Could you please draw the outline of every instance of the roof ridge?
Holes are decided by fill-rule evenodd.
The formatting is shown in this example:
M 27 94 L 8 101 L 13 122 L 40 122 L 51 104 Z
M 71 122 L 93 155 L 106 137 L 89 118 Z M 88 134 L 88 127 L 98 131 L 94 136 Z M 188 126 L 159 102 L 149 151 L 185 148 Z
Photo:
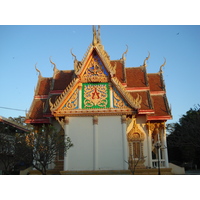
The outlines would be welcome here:
M 111 78 L 111 79 L 114 83 L 117 88 L 123 93 L 125 94 L 123 95 L 126 100 L 128 100 L 129 103 L 133 108 L 138 109 L 141 107 L 142 97 L 138 94 L 137 98 L 135 100 L 128 91 L 126 91 L 124 87 L 120 81 L 115 77 Z

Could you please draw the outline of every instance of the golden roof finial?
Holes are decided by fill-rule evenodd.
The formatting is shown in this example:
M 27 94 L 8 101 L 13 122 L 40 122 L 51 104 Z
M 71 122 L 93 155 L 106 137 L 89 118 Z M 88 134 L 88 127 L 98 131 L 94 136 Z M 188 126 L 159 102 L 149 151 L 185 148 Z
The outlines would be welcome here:
M 74 58 L 74 60 L 77 60 L 76 57 L 72 52 L 73 47 L 72 49 L 71 47 L 70 51 L 72 55 Z
M 127 47 L 126 51 L 122 54 L 122 58 L 120 59 L 123 59 L 125 61 L 126 60 L 125 55 L 126 53 L 127 55 L 128 49 L 128 45 L 126 45 Z
M 164 73 L 163 72 L 162 68 L 165 66 L 166 62 L 166 58 L 164 58 L 164 62 L 160 67 L 160 73 Z
M 97 41 L 96 31 L 96 27 L 97 26 L 93 25 L 93 45 L 96 45 Z
M 39 73 L 39 77 L 41 77 L 42 76 L 40 71 L 37 67 L 36 68 L 37 64 L 36 62 L 35 67 L 36 71 Z
M 101 43 L 100 34 L 100 25 L 98 25 L 98 30 L 96 30 L 96 26 L 94 24 L 93 26 L 93 45 L 95 45 L 99 43 Z
M 100 32 L 100 25 L 98 25 L 98 27 L 97 34 L 98 32 L 97 39 L 98 43 L 101 43 Z
M 148 57 L 145 58 L 143 65 L 145 68 L 147 66 L 146 62 L 150 57 L 150 52 L 148 52 Z
M 57 68 L 56 69 L 56 64 L 52 62 L 51 57 L 50 55 L 49 61 L 50 59 L 50 63 L 54 65 L 54 70 L 53 68 L 54 72 Z

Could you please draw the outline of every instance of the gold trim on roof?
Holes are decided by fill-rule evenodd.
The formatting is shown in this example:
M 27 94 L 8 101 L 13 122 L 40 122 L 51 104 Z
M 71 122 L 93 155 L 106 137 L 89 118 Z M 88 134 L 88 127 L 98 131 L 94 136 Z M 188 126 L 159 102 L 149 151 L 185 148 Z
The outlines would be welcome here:
M 65 97 L 69 94 L 71 89 L 79 82 L 79 79 L 75 78 L 71 81 L 71 82 L 62 93 L 55 102 L 54 105 L 51 101 L 51 99 L 49 99 L 50 109 L 52 111 L 56 109 L 60 104 Z
M 124 89 L 124 87 L 120 81 L 115 77 L 114 76 L 111 80 L 120 92 L 131 106 L 136 109 L 139 109 L 141 106 L 142 101 L 142 97 L 138 94 L 137 93 L 137 97 L 135 100 L 131 95 L 131 94 Z

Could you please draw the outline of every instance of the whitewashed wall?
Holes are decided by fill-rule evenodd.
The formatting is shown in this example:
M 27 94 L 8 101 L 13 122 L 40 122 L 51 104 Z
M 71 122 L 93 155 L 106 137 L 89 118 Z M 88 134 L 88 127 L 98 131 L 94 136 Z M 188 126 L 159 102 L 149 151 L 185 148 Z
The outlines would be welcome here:
M 110 117 L 99 117 L 98 130 L 98 168 L 101 170 L 107 169 L 118 170 L 123 169 L 123 152 L 122 135 L 122 131 L 121 116 L 114 116 Z
M 122 131 L 121 116 L 99 116 L 98 119 L 97 133 L 96 137 L 97 145 L 97 150 L 94 156 L 94 144 L 93 146 L 94 138 L 93 117 L 70 117 L 69 122 L 69 135 L 74 145 L 73 147 L 69 149 L 68 154 L 68 170 L 94 170 L 94 161 L 96 156 L 96 168 L 100 170 L 118 170 L 123 169 L 123 161 L 124 163 L 123 154 Z
M 67 155 L 68 157 L 68 170 L 93 170 L 93 118 L 91 117 L 70 117 L 69 122 L 69 135 L 71 139 L 74 146 L 70 148 Z

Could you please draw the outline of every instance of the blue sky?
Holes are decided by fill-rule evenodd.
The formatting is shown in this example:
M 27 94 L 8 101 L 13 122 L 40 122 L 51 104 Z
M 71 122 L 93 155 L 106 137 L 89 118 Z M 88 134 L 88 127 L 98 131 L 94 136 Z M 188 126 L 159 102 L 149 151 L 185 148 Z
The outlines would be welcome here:
M 200 55 L 200 26 L 179 26 L 175 25 L 171 26 L 150 26 L 140 25 L 142 26 L 126 25 L 119 26 L 111 25 L 101 25 L 101 39 L 105 49 L 109 54 L 111 59 L 120 59 L 128 44 L 129 49 L 126 62 L 126 67 L 136 67 L 142 65 L 144 60 L 150 51 L 151 56 L 147 63 L 148 65 L 147 69 L 148 73 L 155 73 L 159 71 L 159 67 L 163 64 L 165 56 L 167 62 L 164 68 L 163 67 L 168 100 L 172 108 L 173 119 L 167 122 L 177 122 L 182 115 L 193 106 L 200 103 L 199 83 L 200 67 L 199 61 Z M 62 70 L 73 69 L 73 59 L 69 49 L 73 48 L 73 52 L 77 57 L 78 60 L 82 60 L 84 54 L 92 41 L 92 26 L 82 26 L 74 25 L 60 26 L 56 26 L 0 26 L 0 88 L 1 92 L 0 107 L 4 107 L 25 110 L 29 110 L 34 94 L 34 87 L 36 87 L 38 75 L 34 67 L 36 63 L 38 68 L 44 77 L 51 77 L 53 73 L 53 67 L 48 58 L 52 55 L 52 61 L 56 64 L 58 69 Z M 25 112 L 0 108 L 0 115 L 6 117 L 16 117 L 20 115 L 25 115 Z

